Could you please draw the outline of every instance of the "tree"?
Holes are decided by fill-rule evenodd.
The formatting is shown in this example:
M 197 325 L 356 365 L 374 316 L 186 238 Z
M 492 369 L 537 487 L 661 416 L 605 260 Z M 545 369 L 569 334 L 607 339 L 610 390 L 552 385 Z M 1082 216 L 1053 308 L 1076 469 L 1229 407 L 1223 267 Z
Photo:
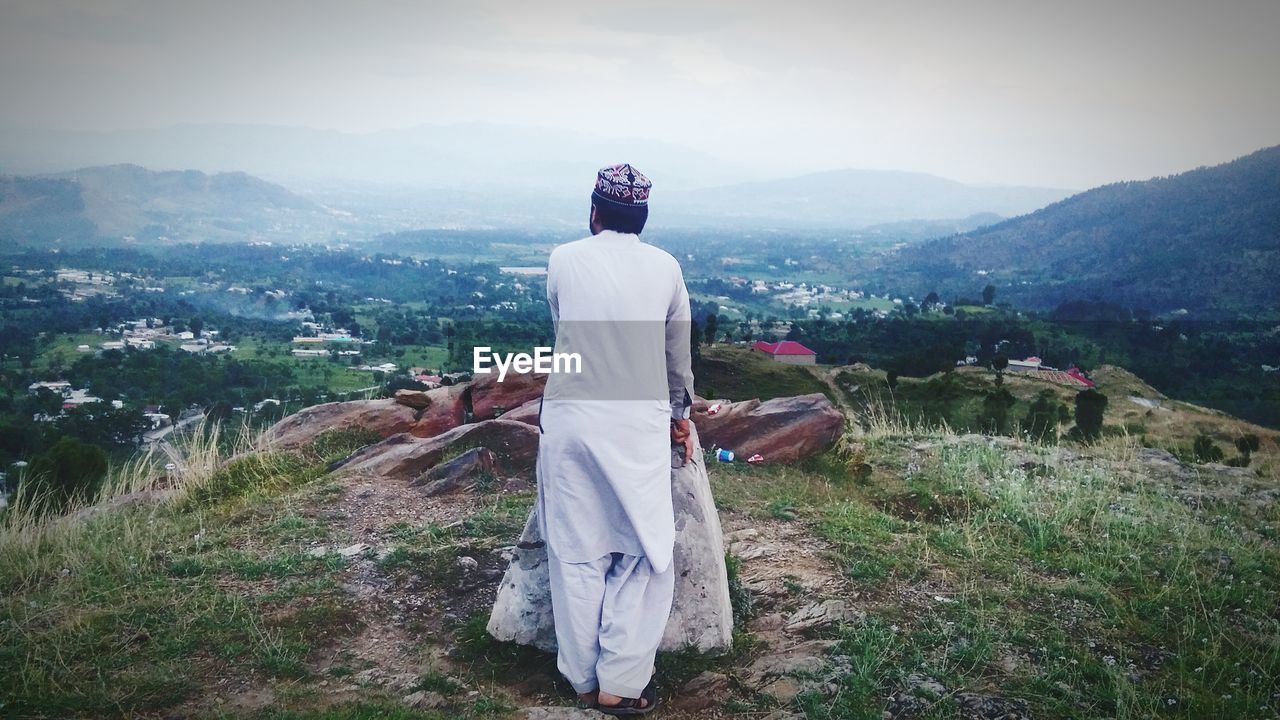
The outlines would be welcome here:
M 1260 447 L 1260 439 L 1258 435 L 1250 433 L 1236 439 L 1235 444 L 1237 449 L 1243 457 L 1248 457 L 1253 453 L 1258 451 Z
M 706 344 L 710 345 L 715 343 L 718 326 L 718 317 L 714 313 L 707 316 L 705 323 L 705 332 Z
M 42 511 L 60 511 L 77 501 L 88 501 L 93 500 L 100 489 L 108 468 L 106 453 L 100 448 L 69 436 L 64 437 L 44 452 L 34 457 L 24 472 L 18 492 L 23 501 Z
M 200 338 L 204 325 L 203 319 L 198 316 L 195 316 L 189 322 L 189 328 L 195 338 Z
M 994 301 L 996 290 L 994 285 L 989 284 L 983 289 L 982 296 L 984 305 L 991 305 Z
M 1095 389 L 1091 388 L 1078 393 L 1075 399 L 1075 419 L 1076 427 L 1082 439 L 1091 441 L 1100 437 L 1103 425 L 1104 413 L 1108 403 L 1108 397 Z
M 1007 389 L 999 388 L 991 392 L 987 393 L 983 400 L 981 420 L 984 431 L 993 434 L 1006 434 L 1008 429 L 1008 412 L 1015 402 L 1015 398 Z
M 933 310 L 941 302 L 938 293 L 935 291 L 930 291 L 924 300 L 922 305 L 925 310 Z
M 1192 453 L 1196 462 L 1201 463 L 1212 463 L 1221 462 L 1225 455 L 1219 446 L 1213 441 L 1212 437 L 1206 434 L 1201 434 L 1194 440 Z
M 1043 442 L 1055 439 L 1058 425 L 1058 402 L 1053 390 L 1042 390 L 1032 404 L 1022 426 L 1022 431 L 1032 439 Z
M 998 387 L 1003 385 L 1003 374 L 1009 365 L 1008 357 L 1003 354 L 998 354 L 992 358 L 992 366 L 996 373 L 996 380 L 995 382 Z

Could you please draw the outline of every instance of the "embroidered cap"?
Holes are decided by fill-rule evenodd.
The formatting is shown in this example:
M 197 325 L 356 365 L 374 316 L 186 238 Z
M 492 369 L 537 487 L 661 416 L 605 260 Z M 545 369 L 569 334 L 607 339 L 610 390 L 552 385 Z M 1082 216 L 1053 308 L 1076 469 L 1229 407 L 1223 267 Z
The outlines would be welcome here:
M 652 185 L 649 179 L 629 164 L 625 163 L 599 169 L 593 196 L 602 200 L 625 206 L 646 206 Z

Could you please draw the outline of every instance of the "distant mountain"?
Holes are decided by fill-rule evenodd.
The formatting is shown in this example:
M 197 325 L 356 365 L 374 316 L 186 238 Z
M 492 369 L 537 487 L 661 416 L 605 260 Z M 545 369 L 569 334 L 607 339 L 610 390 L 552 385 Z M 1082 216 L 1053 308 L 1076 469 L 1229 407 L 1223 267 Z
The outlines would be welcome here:
M 133 163 L 156 169 L 196 168 L 205 172 L 241 171 L 284 184 L 305 197 L 323 198 L 325 204 L 353 212 L 366 220 L 385 220 L 378 230 L 469 227 L 580 228 L 595 171 L 606 163 L 628 161 L 647 172 L 655 183 L 651 220 L 655 226 L 745 229 L 849 229 L 906 221 L 949 221 L 981 213 L 1009 216 L 1025 213 L 1068 195 L 1069 191 L 1037 188 L 971 186 L 920 173 L 844 170 L 769 181 L 745 164 L 726 161 L 684 146 L 646 139 L 597 137 L 551 128 L 476 123 L 454 125 L 432 125 L 362 134 L 304 128 L 243 125 L 189 125 L 159 129 L 95 132 L 0 129 L 0 172 L 19 174 L 61 173 L 77 167 Z
M 94 132 L 0 129 L 0 173 L 43 174 L 87 166 L 133 163 L 156 169 L 196 168 L 208 172 L 242 171 L 302 190 L 312 184 L 332 185 L 335 181 L 450 190 L 482 190 L 497 196 L 552 195 L 586 196 L 599 166 L 616 162 L 632 162 L 649 173 L 659 187 L 669 190 L 722 184 L 745 174 L 741 168 L 688 147 L 645 139 L 596 137 L 560 129 L 498 124 L 472 123 L 451 125 L 430 125 L 368 133 L 352 133 L 299 127 L 217 124 L 185 125 L 167 128 Z
M 987 283 L 996 285 L 999 297 L 1032 307 L 1052 307 L 1072 299 L 1094 299 L 1159 312 L 1184 308 L 1195 311 L 1280 309 L 1280 145 L 1216 166 L 1141 182 L 1116 183 L 1084 192 L 1025 216 L 959 235 L 902 249 L 881 268 L 894 286 L 920 295 L 931 290 L 977 296 Z
M 194 170 L 154 172 L 133 164 L 86 168 L 65 174 L 31 177 L 0 177 L 0 242 L 22 244 L 56 242 L 80 243 L 131 237 L 141 241 L 220 241 L 266 239 L 316 239 L 339 228 L 340 220 L 331 211 L 275 185 L 243 173 L 221 173 L 210 175 Z
M 1070 195 L 1070 191 L 1048 188 L 969 185 L 922 173 L 849 169 L 811 174 L 787 179 L 748 182 L 681 193 L 663 203 L 662 208 L 671 224 L 692 224 L 710 221 L 753 227 L 859 228 L 911 220 L 946 221 L 981 214 L 1008 216 L 1024 214 Z

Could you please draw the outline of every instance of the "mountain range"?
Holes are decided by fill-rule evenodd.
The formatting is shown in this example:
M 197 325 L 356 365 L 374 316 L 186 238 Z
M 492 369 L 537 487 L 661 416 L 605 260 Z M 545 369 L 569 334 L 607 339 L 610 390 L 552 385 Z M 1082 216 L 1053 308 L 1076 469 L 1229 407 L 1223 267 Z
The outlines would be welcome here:
M 161 129 L 101 132 L 0 130 L 0 172 L 27 175 L 60 174 L 84 167 L 130 163 L 158 170 L 197 169 L 207 173 L 241 171 L 283 185 L 300 194 L 349 211 L 367 221 L 381 220 L 378 231 L 431 227 L 503 227 L 580 228 L 595 171 L 606 163 L 628 160 L 654 180 L 651 221 L 654 226 L 743 229 L 849 229 L 905 221 L 955 220 L 986 212 L 1006 217 L 1031 211 L 1071 193 L 1061 189 L 973 186 L 921 173 L 874 170 L 842 170 L 768 180 L 743 163 L 723 160 L 687 147 L 652 140 L 591 137 L 556 129 L 486 124 L 419 127 L 362 134 L 300 128 L 233 125 L 192 125 Z
M 59 242 L 76 243 L 131 237 L 141 241 L 214 241 L 271 239 L 294 239 L 303 234 L 319 240 L 342 229 L 344 216 L 278 186 L 243 173 L 206 174 L 195 170 L 155 172 L 131 164 L 80 169 L 75 172 L 33 177 L 0 176 L 0 243 L 38 244 Z
M 968 232 L 899 249 L 877 272 L 905 291 L 955 293 L 976 296 L 987 283 L 997 286 L 998 296 L 1025 307 L 1051 307 L 1072 299 L 1099 300 L 1146 310 L 1251 311 L 1280 305 L 1280 145 L 1216 166 L 1146 181 L 1117 183 L 1086 191 L 1026 215 Z

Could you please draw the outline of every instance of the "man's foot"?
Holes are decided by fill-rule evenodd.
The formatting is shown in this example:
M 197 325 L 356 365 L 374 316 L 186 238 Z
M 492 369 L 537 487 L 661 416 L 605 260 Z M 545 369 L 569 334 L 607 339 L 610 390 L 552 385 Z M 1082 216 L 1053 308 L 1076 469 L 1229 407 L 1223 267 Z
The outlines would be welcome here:
M 637 698 L 625 698 L 601 691 L 598 693 L 596 709 L 606 714 L 619 716 L 647 714 L 655 708 L 657 704 L 656 684 L 652 680 Z
M 623 702 L 624 698 L 601 691 L 599 691 L 596 702 L 599 707 L 617 707 Z M 637 699 L 635 706 L 638 709 L 646 709 L 649 705 L 649 699 L 643 696 Z
M 593 691 L 577 694 L 578 700 L 580 706 L 584 708 L 596 708 L 598 701 L 599 690 L 593 690 Z

